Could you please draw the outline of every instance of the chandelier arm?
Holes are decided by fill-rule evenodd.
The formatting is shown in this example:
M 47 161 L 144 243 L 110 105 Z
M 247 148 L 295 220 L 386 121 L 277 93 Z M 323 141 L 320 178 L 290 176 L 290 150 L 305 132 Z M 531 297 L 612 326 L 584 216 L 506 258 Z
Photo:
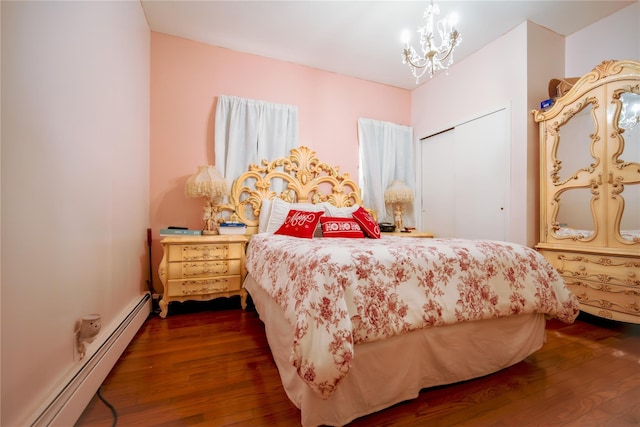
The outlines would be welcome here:
M 428 71 L 430 71 L 426 64 L 420 67 L 416 67 L 410 64 L 409 65 L 409 69 L 414 77 L 416 78 L 416 84 L 419 83 L 419 79 Z
M 438 62 L 443 62 L 452 55 L 453 51 L 453 47 L 449 49 L 448 50 L 444 56 L 440 57 L 439 58 L 436 54 L 434 57 Z M 442 52 L 438 52 L 439 55 Z
M 426 67 L 429 63 L 429 62 L 425 60 L 424 64 L 415 63 L 412 59 L 410 55 L 409 56 L 406 50 L 405 51 L 405 61 L 413 67 L 416 68 L 421 69 Z M 421 60 L 423 59 L 421 58 L 420 58 Z

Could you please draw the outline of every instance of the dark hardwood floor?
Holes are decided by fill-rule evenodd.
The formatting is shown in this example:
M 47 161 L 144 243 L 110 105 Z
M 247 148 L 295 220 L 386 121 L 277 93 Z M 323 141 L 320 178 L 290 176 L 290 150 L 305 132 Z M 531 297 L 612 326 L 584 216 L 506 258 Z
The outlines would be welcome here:
M 172 303 L 166 320 L 153 313 L 145 323 L 109 375 L 101 388 L 101 395 L 117 412 L 117 426 L 299 426 L 299 411 L 286 397 L 268 347 L 261 322 L 253 310 L 244 311 L 239 308 L 239 301 L 236 297 L 204 303 Z M 466 382 L 423 390 L 417 399 L 401 403 L 383 411 L 355 420 L 350 426 L 601 426 L 640 426 L 640 325 L 610 322 L 582 314 L 572 326 L 551 319 L 547 324 L 547 341 L 543 348 L 520 363 L 492 375 Z M 110 408 L 96 394 L 75 426 L 113 426 L 114 416 Z

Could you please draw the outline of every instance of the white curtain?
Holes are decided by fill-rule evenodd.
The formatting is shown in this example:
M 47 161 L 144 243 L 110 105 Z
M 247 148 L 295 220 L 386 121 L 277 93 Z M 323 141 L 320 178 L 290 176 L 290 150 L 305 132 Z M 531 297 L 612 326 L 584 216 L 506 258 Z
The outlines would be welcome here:
M 359 183 L 363 193 L 363 202 L 366 207 L 375 210 L 379 222 L 387 221 L 393 222 L 391 208 L 386 206 L 384 200 L 384 192 L 394 179 L 403 180 L 415 195 L 416 187 L 414 167 L 413 131 L 411 127 L 371 119 L 362 118 L 358 120 L 358 130 L 360 161 L 360 170 Z M 406 205 L 405 210 L 404 221 L 407 226 L 415 226 L 415 216 L 413 206 Z
M 215 158 L 216 168 L 227 180 L 230 185 L 241 174 L 248 170 L 249 164 L 259 164 L 264 159 L 272 159 L 289 155 L 291 149 L 298 146 L 298 111 L 296 106 L 270 103 L 262 101 L 221 95 L 218 99 L 215 116 Z

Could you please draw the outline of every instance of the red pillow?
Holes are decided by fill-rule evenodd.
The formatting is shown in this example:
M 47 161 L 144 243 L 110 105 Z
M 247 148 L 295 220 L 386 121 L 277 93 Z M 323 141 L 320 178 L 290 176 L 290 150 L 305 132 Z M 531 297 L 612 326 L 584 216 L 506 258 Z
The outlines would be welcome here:
M 356 211 L 352 213 L 353 218 L 354 218 L 364 231 L 367 237 L 378 239 L 380 238 L 380 230 L 379 226 L 369 212 L 361 206 Z
M 352 218 L 331 217 L 324 216 L 319 219 L 322 225 L 323 237 L 336 237 L 359 238 L 364 238 L 364 234 L 361 228 L 356 221 Z
M 312 238 L 317 225 L 324 212 L 314 212 L 302 211 L 291 209 L 288 213 L 284 222 L 274 234 L 286 235 L 303 238 Z

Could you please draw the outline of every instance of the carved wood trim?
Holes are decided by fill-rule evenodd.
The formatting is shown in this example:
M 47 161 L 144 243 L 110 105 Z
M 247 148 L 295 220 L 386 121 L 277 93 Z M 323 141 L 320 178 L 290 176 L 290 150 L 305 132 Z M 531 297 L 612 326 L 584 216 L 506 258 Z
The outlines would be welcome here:
M 598 65 L 590 72 L 581 77 L 571 88 L 567 93 L 562 96 L 563 101 L 562 105 L 555 103 L 552 107 L 545 111 L 537 110 L 533 110 L 532 113 L 536 122 L 541 122 L 558 115 L 559 111 L 566 105 L 575 101 L 587 91 L 596 86 L 619 80 L 623 80 L 633 76 L 637 77 L 640 72 L 640 62 L 629 60 L 618 61 L 612 60 L 607 60 Z
M 250 164 L 249 170 L 241 175 L 233 182 L 229 199 L 229 204 L 223 205 L 221 209 L 230 212 L 235 212 L 240 222 L 247 224 L 247 234 L 257 234 L 259 216 L 263 199 L 273 199 L 277 197 L 289 202 L 319 203 L 327 202 L 337 207 L 347 207 L 357 204 L 362 205 L 361 190 L 355 181 L 350 177 L 349 173 L 341 173 L 338 167 L 319 160 L 316 156 L 316 152 L 305 146 L 301 146 L 291 150 L 290 155 L 272 160 L 262 160 L 261 165 Z M 283 182 L 283 189 L 279 191 L 274 190 L 274 183 L 279 181 Z

